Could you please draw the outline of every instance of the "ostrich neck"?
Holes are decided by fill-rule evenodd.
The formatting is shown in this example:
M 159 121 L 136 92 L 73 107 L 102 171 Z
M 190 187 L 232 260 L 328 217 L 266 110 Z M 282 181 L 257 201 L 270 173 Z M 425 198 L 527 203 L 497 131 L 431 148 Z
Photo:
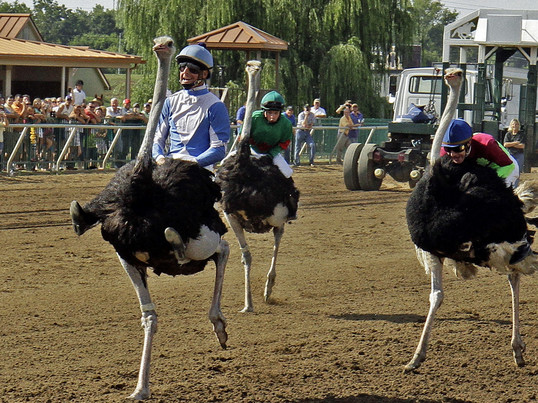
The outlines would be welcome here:
M 166 96 L 167 84 L 170 68 L 170 57 L 167 57 L 162 60 L 158 56 L 158 66 L 154 91 L 153 96 L 153 104 L 151 109 L 144 136 L 136 161 L 135 170 L 139 169 L 144 162 L 149 162 L 151 159 L 151 154 L 155 133 Z
M 241 133 L 241 141 L 243 142 L 249 140 L 252 122 L 252 114 L 255 109 L 256 99 L 256 93 L 258 92 L 257 83 L 257 76 L 259 72 L 259 68 L 257 67 L 247 66 L 248 82 L 248 89 L 246 105 L 245 117 L 242 128 Z
M 433 164 L 436 160 L 440 158 L 440 152 L 441 148 L 442 140 L 447 129 L 453 117 L 457 107 L 461 86 L 461 84 L 450 88 L 451 89 L 447 103 L 442 115 L 439 125 L 435 134 L 430 156 L 430 163 Z

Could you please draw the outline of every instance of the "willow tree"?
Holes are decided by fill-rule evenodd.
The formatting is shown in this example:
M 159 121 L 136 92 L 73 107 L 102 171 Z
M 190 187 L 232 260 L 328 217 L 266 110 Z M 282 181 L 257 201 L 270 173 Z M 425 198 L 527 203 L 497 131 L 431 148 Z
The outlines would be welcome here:
M 325 105 L 333 110 L 335 105 L 339 105 L 347 99 L 351 99 L 354 101 L 362 100 L 361 110 L 366 114 L 371 116 L 367 102 L 374 98 L 371 83 L 371 74 L 366 57 L 359 47 L 355 44 L 353 38 L 346 44 L 341 44 L 333 46 L 329 51 L 321 64 L 321 69 L 320 76 L 322 85 L 321 90 L 321 97 Z
M 238 21 L 243 21 L 289 42 L 289 49 L 281 53 L 280 74 L 281 78 L 281 91 L 289 104 L 298 105 L 312 101 L 313 97 L 323 96 L 324 107 L 332 111 L 341 100 L 341 93 L 329 94 L 343 84 L 342 77 L 325 71 L 328 66 L 336 72 L 348 71 L 347 65 L 340 65 L 330 60 L 330 55 L 355 66 L 361 70 L 349 70 L 352 79 L 361 78 L 358 94 L 373 94 L 372 81 L 367 78 L 371 65 L 377 66 L 382 53 L 388 50 L 393 43 L 403 44 L 411 41 L 408 0 L 312 0 L 303 2 L 295 0 L 223 0 L 216 2 L 193 0 L 118 0 L 119 21 L 123 29 L 126 46 L 149 61 L 145 69 L 152 74 L 156 67 L 149 46 L 154 36 L 165 34 L 172 35 L 180 49 L 185 44 L 187 39 Z M 217 64 L 225 66 L 223 81 L 244 85 L 244 64 L 246 60 L 244 52 L 224 51 L 214 51 L 214 56 Z M 262 78 L 264 85 L 275 85 L 268 72 L 274 68 L 273 54 L 263 52 L 262 57 L 266 59 L 267 69 Z M 177 80 L 171 80 L 171 89 L 176 90 Z M 350 59 L 359 56 L 358 60 Z

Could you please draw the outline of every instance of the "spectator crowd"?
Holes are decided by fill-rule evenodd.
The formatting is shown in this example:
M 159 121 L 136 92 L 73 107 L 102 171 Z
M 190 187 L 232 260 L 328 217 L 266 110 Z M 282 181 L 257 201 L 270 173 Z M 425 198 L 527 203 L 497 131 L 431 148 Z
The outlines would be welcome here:
M 118 98 L 112 98 L 108 107 L 103 104 L 101 99 L 97 98 L 87 101 L 80 80 L 67 97 L 33 98 L 28 95 L 0 96 L 0 163 L 2 170 L 6 168 L 6 162 L 14 149 L 23 129 L 10 127 L 13 124 L 28 124 L 43 125 L 30 127 L 29 132 L 20 146 L 14 159 L 16 163 L 13 169 L 43 170 L 55 169 L 55 163 L 66 142 L 70 140 L 65 156 L 58 169 L 70 169 L 97 168 L 97 163 L 105 157 L 114 138 L 115 130 L 101 127 L 104 125 L 143 126 L 147 123 L 152 103 L 151 98 L 141 107 L 140 103 L 133 103 L 128 99 L 124 99 L 121 106 Z M 138 128 L 123 130 L 114 147 L 113 162 L 118 168 L 137 154 L 145 130 Z M 58 127 L 47 127 L 47 124 L 71 124 L 70 128 Z M 75 127 L 78 125 L 82 126 L 95 125 L 102 126 L 97 128 Z
M 83 83 L 79 80 L 66 97 L 33 98 L 18 94 L 5 98 L 0 95 L 0 170 L 6 170 L 7 161 L 15 147 L 23 129 L 10 127 L 13 124 L 36 124 L 29 131 L 14 157 L 14 169 L 39 170 L 96 168 L 103 161 L 111 146 L 116 132 L 112 127 L 109 129 L 102 126 L 144 126 L 148 121 L 152 103 L 151 99 L 142 105 L 124 98 L 120 105 L 120 99 L 112 98 L 108 106 L 103 105 L 102 99 L 94 98 L 88 101 L 83 89 Z M 293 145 L 284 151 L 285 160 L 297 167 L 300 163 L 300 155 L 306 145 L 309 150 L 308 156 L 310 164 L 314 165 L 315 147 L 313 126 L 328 115 L 320 105 L 320 99 L 315 99 L 312 105 L 305 105 L 297 119 L 292 106 L 288 106 L 283 116 L 290 120 L 294 129 Z M 336 110 L 336 114 L 344 114 L 339 126 L 344 126 L 343 119 L 350 119 L 345 128 L 340 127 L 336 146 L 333 152 L 337 151 L 337 162 L 341 164 L 341 156 L 349 144 L 356 140 L 358 127 L 362 125 L 363 117 L 356 104 L 347 101 Z M 111 157 L 112 167 L 119 168 L 136 156 L 144 135 L 144 129 L 123 129 L 121 135 L 116 139 Z M 240 127 L 243 122 L 245 108 L 244 104 L 236 113 L 236 123 Z M 61 152 L 65 147 L 67 151 L 59 166 L 55 166 Z M 70 124 L 69 128 L 59 127 L 47 127 L 48 124 Z M 97 124 L 96 128 L 86 127 Z

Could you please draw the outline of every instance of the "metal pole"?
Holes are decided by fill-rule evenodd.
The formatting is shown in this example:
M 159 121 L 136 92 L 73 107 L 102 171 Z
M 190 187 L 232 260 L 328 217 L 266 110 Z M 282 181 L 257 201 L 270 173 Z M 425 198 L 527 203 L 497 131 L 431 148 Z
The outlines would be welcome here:
M 120 137 L 122 130 L 122 128 L 119 128 L 116 132 L 115 136 L 103 160 L 102 167 L 104 169 L 113 150 L 113 149 L 115 146 Z
M 53 171 L 58 172 L 60 168 L 60 164 L 68 150 L 70 144 L 71 144 L 74 137 L 76 133 L 77 128 L 73 127 L 70 131 L 70 134 L 58 158 L 56 165 L 53 169 Z
M 8 160 L 7 164 L 6 169 L 10 176 L 13 174 L 12 164 L 15 157 L 28 131 L 28 127 L 25 127 L 21 133 L 15 146 Z

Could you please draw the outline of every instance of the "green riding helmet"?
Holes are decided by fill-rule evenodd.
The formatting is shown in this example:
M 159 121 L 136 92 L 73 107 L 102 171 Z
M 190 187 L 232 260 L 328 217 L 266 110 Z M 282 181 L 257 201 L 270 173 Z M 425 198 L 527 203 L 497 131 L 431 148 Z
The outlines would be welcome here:
M 285 105 L 285 101 L 281 94 L 275 91 L 271 91 L 264 96 L 261 101 L 261 106 L 262 110 L 266 111 L 271 110 L 282 111 Z

